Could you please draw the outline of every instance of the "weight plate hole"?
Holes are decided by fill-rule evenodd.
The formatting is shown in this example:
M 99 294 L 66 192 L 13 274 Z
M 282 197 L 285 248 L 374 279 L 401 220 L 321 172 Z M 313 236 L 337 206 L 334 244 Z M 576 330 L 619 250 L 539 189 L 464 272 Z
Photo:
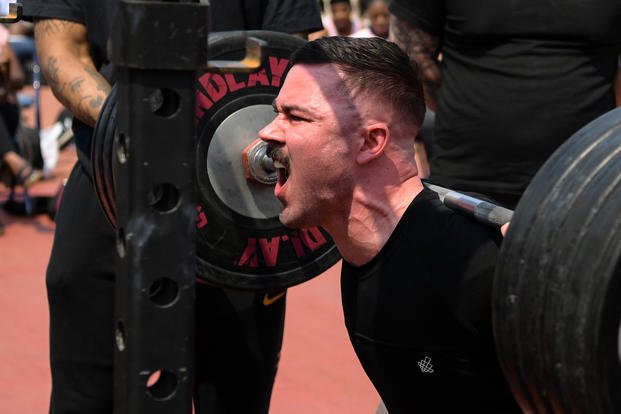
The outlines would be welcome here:
M 149 105 L 151 112 L 161 117 L 170 117 L 176 114 L 180 107 L 180 96 L 176 91 L 166 88 L 157 89 L 152 92 L 148 99 Z
M 168 213 L 173 211 L 179 204 L 180 198 L 180 194 L 178 190 L 174 185 L 167 183 L 162 183 L 156 185 L 148 195 L 148 202 L 151 207 L 162 213 Z
M 156 280 L 152 283 L 149 289 L 149 298 L 156 306 L 163 307 L 167 307 L 173 305 L 177 300 L 179 293 L 179 288 L 177 282 L 169 278 L 164 277 Z
M 122 132 L 115 135 L 115 139 L 116 153 L 118 161 L 122 164 L 126 164 L 128 157 L 128 152 L 129 138 Z
M 177 388 L 177 378 L 175 374 L 166 370 L 155 370 L 148 376 L 146 386 L 148 395 L 152 398 L 159 401 L 170 399 L 174 394 Z

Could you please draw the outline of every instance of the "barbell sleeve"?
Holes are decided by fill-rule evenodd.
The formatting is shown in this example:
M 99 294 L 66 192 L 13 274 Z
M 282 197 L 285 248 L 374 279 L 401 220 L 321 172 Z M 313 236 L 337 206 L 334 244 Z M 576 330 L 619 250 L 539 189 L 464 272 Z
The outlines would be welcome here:
M 485 224 L 498 227 L 510 221 L 513 215 L 513 211 L 490 202 L 483 200 L 439 186 L 423 181 L 425 186 L 439 195 L 441 201 L 448 207 L 452 209 L 466 214 Z

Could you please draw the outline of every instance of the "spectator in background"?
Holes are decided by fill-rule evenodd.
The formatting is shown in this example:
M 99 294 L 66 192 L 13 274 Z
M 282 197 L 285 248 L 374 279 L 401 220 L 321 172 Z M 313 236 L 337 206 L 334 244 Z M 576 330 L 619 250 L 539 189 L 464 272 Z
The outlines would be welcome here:
M 572 0 L 564 2 L 561 9 L 554 0 L 520 0 L 509 2 L 496 2 L 492 8 L 487 0 L 467 0 L 456 2 L 437 0 L 392 0 L 389 7 L 392 14 L 390 26 L 391 37 L 418 65 L 424 78 L 426 98 L 436 109 L 430 179 L 435 183 L 457 190 L 483 194 L 513 209 L 533 176 L 556 148 L 580 128 L 595 118 L 615 107 L 614 79 L 617 72 L 617 57 L 621 43 L 621 3 L 616 0 Z M 438 65 L 437 57 L 442 52 L 443 66 Z
M 374 0 L 368 4 L 365 15 L 368 26 L 361 29 L 355 32 L 351 37 L 380 37 L 385 39 L 388 38 L 389 32 L 389 22 L 390 18 L 387 0 Z
M 20 111 L 17 101 L 16 93 L 24 84 L 24 74 L 18 60 L 13 52 L 9 42 L 9 30 L 0 24 L 0 178 L 6 185 L 11 186 L 19 185 L 28 188 L 33 184 L 43 178 L 43 172 L 35 168 L 25 159 L 18 152 L 15 145 L 15 138 L 20 119 Z M 0 221 L 0 234 L 4 234 L 4 226 Z
M 118 0 L 28 0 L 24 5 L 24 15 L 34 18 L 36 44 L 42 69 L 55 95 L 75 116 L 73 123 L 78 160 L 69 177 L 56 218 L 54 241 L 46 276 L 50 318 L 50 360 L 52 379 L 50 413 L 110 414 L 113 410 L 114 295 L 116 243 L 114 231 L 106 220 L 98 203 L 89 173 L 91 136 L 102 106 L 114 81 L 114 69 L 107 54 L 107 44 Z M 194 406 L 196 414 L 244 413 L 267 414 L 282 341 L 286 296 L 283 292 L 268 304 L 264 304 L 264 292 L 245 292 L 197 284 L 197 332 Z M 243 1 L 211 0 L 211 31 L 254 30 L 274 30 L 303 36 L 322 27 L 316 0 L 295 0 Z
M 322 17 L 323 29 L 308 36 L 310 40 L 316 39 L 325 36 L 350 36 L 362 28 L 360 20 L 353 15 L 350 0 L 330 0 L 330 14 Z
M 368 5 L 374 0 L 359 0 L 358 3 L 359 9 L 359 13 L 362 18 L 364 18 Z

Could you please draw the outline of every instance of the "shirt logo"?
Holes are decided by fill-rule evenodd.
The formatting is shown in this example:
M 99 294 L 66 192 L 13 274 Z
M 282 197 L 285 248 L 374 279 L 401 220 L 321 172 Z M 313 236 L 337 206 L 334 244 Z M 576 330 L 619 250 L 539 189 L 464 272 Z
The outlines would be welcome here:
M 432 363 L 431 362 L 431 358 L 427 356 L 423 359 L 424 360 L 418 361 L 418 365 L 422 373 L 432 373 L 434 372 Z

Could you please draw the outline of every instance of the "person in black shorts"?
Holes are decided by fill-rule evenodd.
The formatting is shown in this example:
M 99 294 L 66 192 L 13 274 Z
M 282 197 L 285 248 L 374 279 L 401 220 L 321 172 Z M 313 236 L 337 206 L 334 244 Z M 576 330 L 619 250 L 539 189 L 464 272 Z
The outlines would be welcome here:
M 108 414 L 112 412 L 113 390 L 115 235 L 100 209 L 91 181 L 89 158 L 92 132 L 103 103 L 115 79 L 106 47 L 118 0 L 30 0 L 23 3 L 23 14 L 34 19 L 36 45 L 42 70 L 55 95 L 74 115 L 73 128 L 79 158 L 68 180 L 56 218 L 55 238 L 46 276 L 50 317 L 50 353 L 52 378 L 51 413 L 70 413 Z M 278 362 L 284 326 L 285 297 L 268 304 L 263 303 L 265 292 L 240 292 L 198 284 L 196 293 L 197 319 L 195 385 L 195 409 L 197 413 L 267 413 Z M 264 29 L 296 34 L 304 34 L 322 28 L 319 11 L 315 0 L 226 1 L 211 0 L 211 31 Z
M 407 55 L 394 44 L 380 38 L 365 39 L 326 37 L 308 43 L 292 54 L 292 67 L 274 103 L 277 118 L 258 133 L 269 145 L 268 152 L 279 172 L 274 194 L 283 205 L 279 218 L 284 225 L 295 228 L 321 226 L 329 232 L 343 257 L 341 281 L 343 311 L 350 340 L 364 369 L 392 414 L 431 413 L 520 413 L 504 378 L 496 356 L 491 323 L 491 288 L 501 235 L 496 229 L 489 228 L 445 207 L 436 194 L 423 186 L 414 159 L 414 139 L 424 117 L 425 106 L 421 82 Z

